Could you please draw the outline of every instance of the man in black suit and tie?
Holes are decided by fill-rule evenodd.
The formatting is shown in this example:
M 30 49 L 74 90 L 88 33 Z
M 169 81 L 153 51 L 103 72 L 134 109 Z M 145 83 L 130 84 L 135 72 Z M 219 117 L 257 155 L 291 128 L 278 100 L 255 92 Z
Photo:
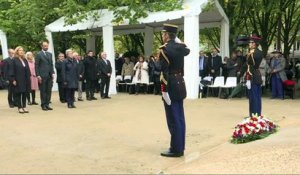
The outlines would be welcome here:
M 55 64 L 56 71 L 57 75 L 56 81 L 58 85 L 59 97 L 61 103 L 65 103 L 66 101 L 65 89 L 63 80 L 62 79 L 62 65 L 65 59 L 65 57 L 64 53 L 59 53 L 58 58 Z
M 13 49 L 9 49 L 8 51 L 9 57 L 5 59 L 4 60 L 4 64 L 3 71 L 5 80 L 8 81 L 8 101 L 10 108 L 14 108 L 12 107 L 17 106 L 15 99 L 16 99 L 15 92 L 15 87 L 11 81 L 9 81 L 9 72 L 11 72 L 13 67 L 12 62 L 13 64 L 13 59 L 15 52 Z
M 209 70 L 210 75 L 214 78 L 217 76 L 220 76 L 220 72 L 222 65 L 222 60 L 221 56 L 218 55 L 218 53 L 217 49 L 213 49 L 213 51 L 210 59 L 209 60 L 209 66 L 210 72 Z
M 205 55 L 203 51 L 200 51 L 199 62 L 199 75 L 202 79 L 208 75 L 208 59 Z
M 48 52 L 49 42 L 47 41 L 43 41 L 41 47 L 42 45 L 42 51 L 41 51 L 36 55 L 35 62 L 36 73 L 39 83 L 40 94 L 41 102 L 41 106 L 43 111 L 53 110 L 49 105 L 51 98 L 52 88 L 54 75 L 54 71 L 52 57 L 52 53 Z
M 112 69 L 111 64 L 109 60 L 107 60 L 107 56 L 106 52 L 102 52 L 101 55 L 101 59 L 99 61 L 99 65 L 100 77 L 101 81 L 100 88 L 101 98 L 103 99 L 107 98 L 109 99 L 110 97 L 108 95 L 110 80 L 111 75 L 112 71 Z M 105 94 L 104 91 L 104 85 L 105 87 Z
M 88 51 L 87 57 L 83 60 L 85 72 L 86 86 L 86 97 L 88 101 L 95 100 L 97 100 L 98 99 L 94 97 L 94 95 L 98 81 L 99 72 L 98 69 L 98 63 L 97 59 L 94 54 L 94 52 L 90 50 L 91 51 Z

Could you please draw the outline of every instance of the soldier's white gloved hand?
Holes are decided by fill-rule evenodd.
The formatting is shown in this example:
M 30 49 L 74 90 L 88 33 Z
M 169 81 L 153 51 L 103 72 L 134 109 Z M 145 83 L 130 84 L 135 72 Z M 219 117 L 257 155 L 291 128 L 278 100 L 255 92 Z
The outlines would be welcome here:
M 250 80 L 247 80 L 246 83 L 247 89 L 251 89 L 251 84 Z
M 162 96 L 167 105 L 171 105 L 171 102 L 168 92 L 162 92 Z

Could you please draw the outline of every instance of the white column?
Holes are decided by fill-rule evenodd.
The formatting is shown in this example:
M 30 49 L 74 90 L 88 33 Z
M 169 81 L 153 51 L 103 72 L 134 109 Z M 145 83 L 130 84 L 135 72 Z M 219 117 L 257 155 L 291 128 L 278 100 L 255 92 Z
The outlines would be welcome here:
M 49 42 L 49 46 L 48 50 L 51 54 L 52 52 L 52 57 L 53 67 L 55 74 L 53 82 L 53 86 L 52 91 L 56 91 L 58 90 L 58 86 L 56 82 L 57 75 L 55 67 L 56 57 L 54 50 L 54 45 L 52 37 L 52 33 L 48 31 L 45 31 L 46 37 Z
M 148 57 L 151 55 L 152 55 L 153 50 L 154 34 L 154 29 L 152 27 L 146 26 L 145 31 L 144 44 L 144 48 L 145 56 Z
M 7 58 L 9 56 L 8 53 L 7 38 L 5 33 L 1 30 L 0 31 L 0 39 L 2 51 L 3 57 L 3 59 Z
M 229 24 L 224 20 L 222 20 L 221 27 L 221 31 L 220 48 L 220 55 L 222 58 L 223 61 L 225 56 L 230 57 L 229 48 Z
M 187 98 L 190 99 L 196 99 L 198 98 L 199 88 L 199 59 L 198 61 L 199 53 L 199 16 L 197 15 L 190 15 L 184 17 L 184 42 L 190 50 L 190 54 L 189 55 L 185 57 L 184 64 L 184 76 L 186 84 L 187 94 Z
M 116 87 L 115 67 L 115 56 L 114 43 L 113 30 L 113 26 L 104 26 L 103 29 L 103 51 L 107 53 L 108 58 L 111 63 L 112 69 L 112 73 L 111 77 L 110 82 L 109 94 L 117 94 Z
M 94 53 L 96 51 L 95 44 L 96 40 L 96 37 L 97 36 L 94 35 L 90 36 L 90 37 L 86 39 L 86 52 L 90 50 L 92 50 Z

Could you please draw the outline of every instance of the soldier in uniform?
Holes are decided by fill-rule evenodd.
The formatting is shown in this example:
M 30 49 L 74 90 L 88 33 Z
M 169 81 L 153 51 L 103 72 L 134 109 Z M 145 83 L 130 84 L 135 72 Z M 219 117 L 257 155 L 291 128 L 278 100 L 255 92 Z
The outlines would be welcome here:
M 243 75 L 246 71 L 246 85 L 248 90 L 249 100 L 249 115 L 252 116 L 252 114 L 256 114 L 261 115 L 262 105 L 261 99 L 262 91 L 262 77 L 259 70 L 259 67 L 263 58 L 263 54 L 261 50 L 258 49 L 259 43 L 261 39 L 258 35 L 254 34 L 250 36 L 249 45 L 249 52 L 247 56 L 246 62 L 243 67 L 240 75 Z
M 163 32 L 162 37 L 165 44 L 160 47 L 160 57 L 159 55 L 162 70 L 161 75 L 161 87 L 165 112 L 167 120 L 168 128 L 171 135 L 171 141 L 169 150 L 161 153 L 161 156 L 170 157 L 180 157 L 184 155 L 185 143 L 185 118 L 184 114 L 183 101 L 186 96 L 186 92 L 185 83 L 183 78 L 184 60 L 184 56 L 188 55 L 190 51 L 185 44 L 175 41 L 177 30 L 177 26 L 169 24 L 164 24 Z

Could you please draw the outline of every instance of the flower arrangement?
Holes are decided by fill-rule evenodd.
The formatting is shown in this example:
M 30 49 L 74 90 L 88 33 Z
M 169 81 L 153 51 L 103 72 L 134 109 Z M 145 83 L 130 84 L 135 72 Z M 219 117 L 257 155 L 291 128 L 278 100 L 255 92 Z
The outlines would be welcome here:
M 267 118 L 262 116 L 258 116 L 257 114 L 255 115 L 250 116 L 252 117 L 246 117 L 241 123 L 236 126 L 231 139 L 231 142 L 237 144 L 242 143 L 246 143 L 255 140 L 264 138 L 273 133 L 277 131 L 278 127 L 277 125 Z

